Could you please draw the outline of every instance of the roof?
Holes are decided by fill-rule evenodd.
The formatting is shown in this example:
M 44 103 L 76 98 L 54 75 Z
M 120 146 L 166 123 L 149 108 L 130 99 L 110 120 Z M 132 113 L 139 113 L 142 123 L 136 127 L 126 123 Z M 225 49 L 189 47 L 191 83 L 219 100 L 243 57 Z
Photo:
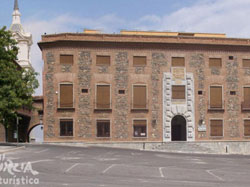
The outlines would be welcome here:
M 225 34 L 207 33 L 196 33 L 164 32 L 138 31 L 122 31 L 118 34 L 105 34 L 89 30 L 88 32 L 82 33 L 65 33 L 46 35 L 42 35 L 42 40 L 38 44 L 41 50 L 44 47 L 51 46 L 52 43 L 61 43 L 65 42 L 70 43 L 85 43 L 94 43 L 92 42 L 99 43 L 120 43 L 118 44 L 125 43 L 133 43 L 146 45 L 147 44 L 158 44 L 162 45 L 167 44 L 177 44 L 186 45 L 190 44 L 199 45 L 213 45 L 236 46 L 245 46 L 250 47 L 250 39 L 238 38 L 227 38 Z

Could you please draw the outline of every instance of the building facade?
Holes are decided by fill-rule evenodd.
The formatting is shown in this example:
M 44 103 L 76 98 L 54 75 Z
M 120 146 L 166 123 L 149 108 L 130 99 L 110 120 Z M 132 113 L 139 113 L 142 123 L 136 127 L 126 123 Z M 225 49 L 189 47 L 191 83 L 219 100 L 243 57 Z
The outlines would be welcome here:
M 224 34 L 183 33 L 165 32 L 149 32 L 123 31 L 119 34 L 104 34 L 89 30 L 84 33 L 66 33 L 51 35 L 43 35 L 39 46 L 42 52 L 44 61 L 43 80 L 44 108 L 44 137 L 46 142 L 160 142 L 183 141 L 226 141 L 231 140 L 236 141 L 249 140 L 250 136 L 250 39 L 227 38 Z

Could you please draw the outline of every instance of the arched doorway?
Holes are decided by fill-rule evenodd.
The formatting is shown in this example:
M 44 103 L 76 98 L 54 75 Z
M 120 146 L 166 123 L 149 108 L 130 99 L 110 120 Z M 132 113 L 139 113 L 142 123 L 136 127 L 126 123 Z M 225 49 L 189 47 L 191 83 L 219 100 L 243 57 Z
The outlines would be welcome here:
M 43 130 L 43 126 L 42 124 L 38 124 L 34 126 L 29 130 L 28 135 L 28 141 L 31 142 L 36 143 L 40 143 L 44 141 L 44 137 L 43 139 L 44 134 Z
M 186 141 L 187 139 L 186 124 L 186 120 L 183 116 L 179 115 L 178 115 L 174 117 L 171 122 L 171 129 L 172 141 Z

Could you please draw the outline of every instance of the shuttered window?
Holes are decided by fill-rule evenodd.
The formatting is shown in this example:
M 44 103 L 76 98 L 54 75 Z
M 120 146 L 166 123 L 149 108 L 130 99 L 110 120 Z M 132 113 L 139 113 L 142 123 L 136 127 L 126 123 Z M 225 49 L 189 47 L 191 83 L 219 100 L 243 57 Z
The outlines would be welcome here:
M 172 57 L 172 67 L 185 67 L 185 58 L 183 57 Z
M 172 99 L 185 99 L 185 86 L 173 85 L 172 88 Z
M 209 67 L 211 68 L 215 67 L 213 68 L 221 68 L 222 66 L 222 59 L 220 58 L 209 58 Z
M 244 108 L 250 108 L 250 87 L 244 87 L 244 100 L 243 104 Z
M 110 100 L 110 85 L 97 85 L 96 96 L 96 105 L 97 109 L 110 109 L 111 105 Z
M 110 66 L 110 56 L 105 56 L 97 55 L 96 60 L 96 65 L 101 65 Z
M 147 135 L 147 121 L 145 120 L 135 120 L 133 121 L 134 131 L 134 137 L 146 137 Z
M 220 86 L 211 86 L 210 89 L 210 108 L 220 108 L 224 107 L 222 105 L 222 87 Z
M 146 66 L 147 62 L 147 60 L 145 56 L 134 56 L 133 59 L 133 66 Z
M 73 84 L 60 84 L 60 108 L 73 108 Z
M 60 55 L 60 64 L 67 65 L 73 65 L 73 55 Z
M 243 59 L 243 67 L 246 68 L 250 68 L 250 59 Z
M 223 136 L 223 120 L 211 120 L 210 123 L 210 136 Z
M 110 137 L 110 121 L 108 120 L 97 120 L 97 137 Z
M 145 109 L 147 108 L 147 104 L 146 100 L 147 96 L 147 90 L 145 85 L 134 85 L 133 88 L 133 109 Z
M 244 136 L 250 136 L 250 120 L 244 120 Z
M 73 120 L 71 119 L 64 119 L 60 120 L 60 136 L 73 136 Z

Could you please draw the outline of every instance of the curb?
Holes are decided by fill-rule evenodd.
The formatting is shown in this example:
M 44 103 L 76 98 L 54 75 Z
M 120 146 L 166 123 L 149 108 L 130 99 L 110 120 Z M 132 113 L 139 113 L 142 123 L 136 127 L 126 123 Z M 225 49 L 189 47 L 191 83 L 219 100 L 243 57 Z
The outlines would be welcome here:
M 22 147 L 18 147 L 11 149 L 1 151 L 0 149 L 0 154 L 11 152 L 13 152 L 21 149 L 25 149 L 27 147 L 24 146 L 20 146 Z

